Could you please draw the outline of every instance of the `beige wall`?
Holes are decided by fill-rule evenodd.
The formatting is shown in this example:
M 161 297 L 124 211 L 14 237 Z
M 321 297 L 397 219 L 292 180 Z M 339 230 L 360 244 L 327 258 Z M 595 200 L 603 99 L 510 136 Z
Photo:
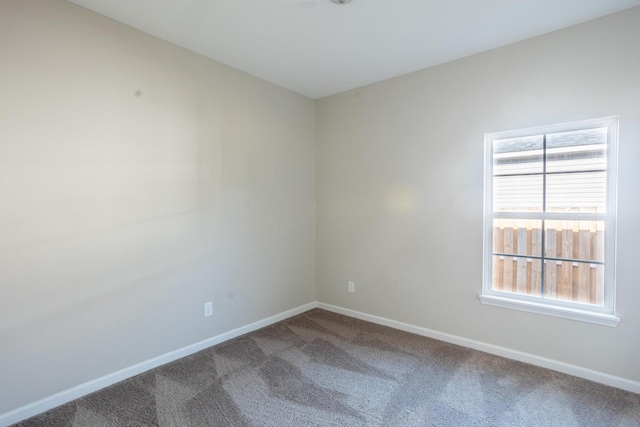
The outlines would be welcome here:
M 315 105 L 314 101 L 159 40 L 61 0 L 1 0 L 0 9 L 0 414 L 117 370 L 315 300 Z M 214 317 L 203 318 L 203 302 L 213 301 Z
M 640 288 L 634 265 L 640 257 L 640 201 L 637 188 L 640 182 L 640 8 L 535 39 L 318 101 L 313 101 L 141 33 L 61 0 L 2 0 L 0 12 L 0 414 L 109 373 L 316 299 L 316 276 L 318 300 L 640 381 L 640 309 Z M 485 306 L 478 301 L 482 274 L 483 133 L 613 115 L 621 116 L 618 263 L 618 328 L 611 328 Z M 201 313 L 204 301 L 214 302 L 214 316 L 205 319 Z M 357 293 L 346 293 L 346 280 L 356 280 Z
M 317 198 L 318 214 L 318 297 L 319 301 L 545 357 L 640 382 L 640 282 L 637 267 L 640 256 L 640 47 L 640 7 L 612 16 L 468 58 L 323 99 L 318 102 Z M 479 300 L 482 276 L 483 188 L 483 139 L 484 133 L 611 116 L 620 117 L 617 302 L 620 325 L 613 328 L 482 305 Z M 356 294 L 347 294 L 347 280 L 356 281 Z

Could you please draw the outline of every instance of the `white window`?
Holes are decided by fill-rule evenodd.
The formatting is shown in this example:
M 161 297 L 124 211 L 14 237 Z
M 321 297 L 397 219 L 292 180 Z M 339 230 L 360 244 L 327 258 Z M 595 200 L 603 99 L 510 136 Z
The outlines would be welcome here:
M 620 321 L 615 315 L 615 253 L 617 150 L 618 118 L 607 118 L 522 130 L 485 134 L 485 194 L 484 269 L 483 291 L 480 298 L 483 303 L 613 326 Z

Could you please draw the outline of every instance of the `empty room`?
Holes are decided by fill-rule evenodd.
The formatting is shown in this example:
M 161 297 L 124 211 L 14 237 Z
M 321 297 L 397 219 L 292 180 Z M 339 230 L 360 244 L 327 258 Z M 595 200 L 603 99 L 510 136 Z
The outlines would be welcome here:
M 0 426 L 271 426 L 640 426 L 640 273 L 633 268 L 640 260 L 640 0 L 0 0 Z

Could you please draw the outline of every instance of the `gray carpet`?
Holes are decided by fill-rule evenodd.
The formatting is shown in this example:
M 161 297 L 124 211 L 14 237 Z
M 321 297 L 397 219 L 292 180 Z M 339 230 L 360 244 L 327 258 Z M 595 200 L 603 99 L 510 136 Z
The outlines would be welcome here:
M 640 426 L 640 396 L 559 373 L 380 326 L 316 309 L 211 348 L 137 376 L 25 421 L 17 426 L 241 426 L 563 426 Z

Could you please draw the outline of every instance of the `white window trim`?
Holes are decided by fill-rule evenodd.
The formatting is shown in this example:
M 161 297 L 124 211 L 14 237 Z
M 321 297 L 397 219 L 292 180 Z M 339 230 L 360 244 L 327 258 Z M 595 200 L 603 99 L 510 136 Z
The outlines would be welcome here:
M 485 170 L 484 193 L 484 233 L 483 286 L 480 301 L 484 304 L 591 323 L 612 327 L 616 327 L 620 320 L 616 315 L 615 299 L 616 225 L 617 190 L 618 117 L 608 117 L 600 119 L 589 120 L 511 131 L 491 133 L 485 135 Z M 495 140 L 572 131 L 598 127 L 608 127 L 607 154 L 607 201 L 606 214 L 601 215 L 605 222 L 605 274 L 604 303 L 602 307 L 579 303 L 501 291 L 492 289 L 493 221 L 493 141 Z M 526 213 L 521 215 L 513 213 L 514 217 L 522 216 L 528 218 L 535 217 L 535 213 Z M 564 219 L 571 215 L 573 219 L 579 219 L 580 214 L 567 215 L 561 214 Z

